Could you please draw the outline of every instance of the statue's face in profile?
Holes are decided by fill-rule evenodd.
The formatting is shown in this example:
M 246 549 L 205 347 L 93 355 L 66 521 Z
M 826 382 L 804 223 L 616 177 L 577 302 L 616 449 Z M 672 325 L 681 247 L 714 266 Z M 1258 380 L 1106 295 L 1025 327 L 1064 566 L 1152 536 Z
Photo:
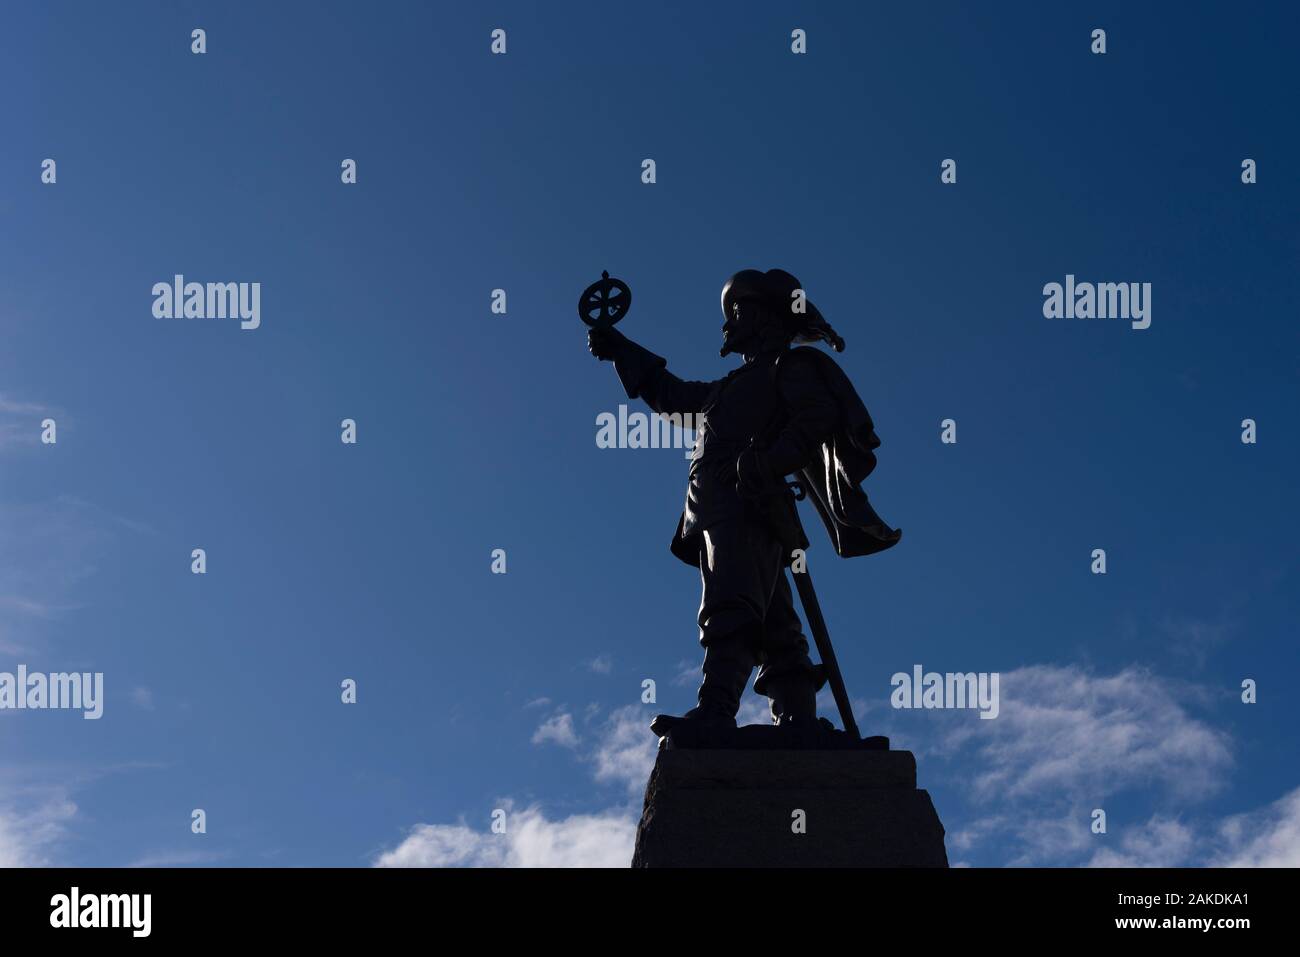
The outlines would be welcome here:
M 746 354 L 757 343 L 761 317 L 761 307 L 754 299 L 739 299 L 731 302 L 731 313 L 727 318 L 722 328 L 723 338 L 723 354 L 735 353 Z

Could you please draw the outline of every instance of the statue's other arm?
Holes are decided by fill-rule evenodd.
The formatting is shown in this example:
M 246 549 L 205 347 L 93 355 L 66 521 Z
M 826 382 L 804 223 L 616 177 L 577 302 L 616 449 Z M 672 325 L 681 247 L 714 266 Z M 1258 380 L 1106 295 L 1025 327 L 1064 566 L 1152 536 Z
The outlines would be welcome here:
M 695 414 L 700 413 L 715 383 L 684 380 L 667 371 L 665 359 L 650 352 L 612 328 L 590 333 L 591 351 L 599 358 L 613 360 L 616 372 L 629 398 L 641 398 L 654 412 L 668 414 Z

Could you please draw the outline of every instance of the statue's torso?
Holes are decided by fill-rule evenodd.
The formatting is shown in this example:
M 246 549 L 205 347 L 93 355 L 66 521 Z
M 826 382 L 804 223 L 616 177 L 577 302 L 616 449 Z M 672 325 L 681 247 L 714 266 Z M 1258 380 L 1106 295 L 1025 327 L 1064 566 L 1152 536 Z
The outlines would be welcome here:
M 697 440 L 691 463 L 682 534 L 689 535 L 724 520 L 744 516 L 744 504 L 736 490 L 736 459 L 754 438 L 770 428 L 782 409 L 772 368 L 776 356 L 765 356 L 753 360 L 718 382 L 697 423 Z

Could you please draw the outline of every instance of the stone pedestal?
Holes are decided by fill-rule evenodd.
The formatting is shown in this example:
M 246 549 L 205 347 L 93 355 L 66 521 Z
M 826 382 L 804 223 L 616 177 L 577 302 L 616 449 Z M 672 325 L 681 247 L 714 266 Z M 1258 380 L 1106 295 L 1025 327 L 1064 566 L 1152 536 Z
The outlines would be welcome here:
M 926 791 L 916 789 L 916 766 L 912 752 L 880 750 L 716 750 L 661 749 L 648 784 L 632 867 L 948 867 L 942 825 Z

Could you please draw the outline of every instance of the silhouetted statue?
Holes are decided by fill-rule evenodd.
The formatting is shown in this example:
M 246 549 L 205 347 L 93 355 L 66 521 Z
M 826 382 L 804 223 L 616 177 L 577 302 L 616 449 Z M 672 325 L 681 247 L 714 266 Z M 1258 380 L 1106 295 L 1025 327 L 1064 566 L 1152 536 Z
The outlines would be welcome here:
M 658 715 L 651 727 L 656 734 L 734 728 L 741 697 L 754 666 L 760 668 L 753 690 L 768 697 L 774 724 L 817 729 L 816 695 L 835 666 L 809 581 L 796 580 L 822 653 L 823 665 L 813 665 L 784 571 L 797 550 L 808 547 L 785 476 L 795 474 L 801 495 L 810 494 L 839 556 L 866 555 L 893 546 L 901 537 L 874 512 L 859 484 L 875 466 L 874 450 L 880 443 L 868 412 L 839 365 L 824 351 L 801 343 L 824 342 L 841 352 L 845 343 L 806 297 L 797 279 L 781 269 L 743 270 L 722 287 L 722 356 L 741 354 L 743 365 L 713 382 L 684 381 L 666 370 L 667 362 L 612 328 L 630 306 L 630 289 L 608 276 L 588 289 L 578 309 L 590 326 L 589 349 L 598 359 L 611 360 L 629 398 L 642 398 L 655 413 L 693 415 L 697 428 L 685 504 L 670 550 L 682 560 L 700 568 L 703 588 L 698 624 L 704 659 L 697 706 L 680 717 Z M 832 673 L 840 710 L 856 746 L 857 732 L 837 670 Z

